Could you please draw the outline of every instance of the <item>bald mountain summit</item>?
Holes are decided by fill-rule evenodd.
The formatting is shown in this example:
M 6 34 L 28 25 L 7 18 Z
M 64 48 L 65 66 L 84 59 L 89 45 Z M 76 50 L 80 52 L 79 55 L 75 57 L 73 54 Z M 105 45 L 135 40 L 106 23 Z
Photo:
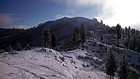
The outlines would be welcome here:
M 129 27 L 122 28 L 121 24 L 117 24 L 111 27 L 103 23 L 103 21 L 98 21 L 96 18 L 90 19 L 82 17 L 74 17 L 70 18 L 64 17 L 53 21 L 48 21 L 44 23 L 39 24 L 35 27 L 27 29 L 7 29 L 1 28 L 0 31 L 0 79 L 139 79 L 140 77 L 140 33 L 138 30 L 134 29 L 129 26 Z

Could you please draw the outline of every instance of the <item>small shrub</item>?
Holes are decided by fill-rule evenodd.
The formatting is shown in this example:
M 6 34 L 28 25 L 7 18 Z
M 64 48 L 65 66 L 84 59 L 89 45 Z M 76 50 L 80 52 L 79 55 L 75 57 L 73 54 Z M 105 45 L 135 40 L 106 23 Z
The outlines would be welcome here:
M 70 60 L 72 61 L 70 62 L 75 64 L 76 62 L 74 60 Z
M 89 65 L 85 63 L 83 63 L 82 66 L 85 67 L 89 67 Z
M 0 50 L 0 54 L 5 52 L 5 50 L 1 49 Z
M 6 49 L 7 52 L 12 52 L 13 50 L 12 46 L 10 44 Z
M 93 55 L 89 53 L 85 53 L 86 56 L 88 56 L 92 57 Z
M 133 63 L 132 62 L 131 66 L 134 67 L 137 65 Z
M 95 46 L 96 46 L 96 42 L 94 42 L 90 45 Z
M 64 57 L 58 57 L 63 61 L 65 61 Z
M 17 51 L 21 51 L 22 49 L 21 44 L 20 43 L 16 43 L 16 49 Z
M 30 50 L 31 48 L 29 44 L 27 44 L 25 48 L 25 50 Z
M 99 47 L 106 47 L 104 45 L 100 44 L 99 43 Z
M 132 58 L 130 57 L 132 56 L 128 55 L 129 58 Z
M 14 51 L 10 52 L 8 53 L 10 54 L 18 54 L 18 52 Z
M 77 58 L 79 59 L 83 59 L 84 57 L 79 55 Z
M 40 77 L 40 79 L 44 79 L 46 78 Z
M 91 57 L 87 56 L 85 56 L 84 59 L 91 59 Z

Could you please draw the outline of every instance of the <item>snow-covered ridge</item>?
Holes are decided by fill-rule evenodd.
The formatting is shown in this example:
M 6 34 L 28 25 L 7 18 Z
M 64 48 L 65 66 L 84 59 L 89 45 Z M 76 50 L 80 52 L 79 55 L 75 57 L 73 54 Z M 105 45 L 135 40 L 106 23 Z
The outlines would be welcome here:
M 35 49 L 24 51 L 20 51 L 16 53 L 18 54 L 8 54 L 7 52 L 3 54 L 0 55 L 0 79 L 105 79 L 106 76 L 105 73 L 99 70 L 97 70 L 92 67 L 89 62 L 81 58 L 84 57 L 88 54 L 88 52 L 78 49 L 66 52 L 61 52 L 61 53 L 51 49 L 45 48 L 46 52 L 40 48 L 35 48 Z M 94 59 L 96 60 L 98 58 L 94 57 L 93 56 L 93 61 Z M 77 57 L 82 57 L 80 58 Z

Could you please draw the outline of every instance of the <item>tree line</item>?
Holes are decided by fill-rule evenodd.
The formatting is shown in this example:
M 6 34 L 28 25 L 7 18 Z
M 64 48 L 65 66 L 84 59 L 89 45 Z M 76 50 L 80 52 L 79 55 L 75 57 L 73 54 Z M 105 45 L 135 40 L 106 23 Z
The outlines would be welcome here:
M 116 34 L 117 42 L 116 46 L 118 47 L 122 47 L 120 46 L 121 40 L 120 42 L 121 37 L 124 41 L 125 42 L 122 42 L 125 49 L 129 49 L 137 52 L 140 52 L 140 32 L 138 30 L 132 29 L 129 25 L 128 29 L 126 26 L 125 29 L 122 29 L 120 24 L 117 24 L 115 28 L 116 28 L 115 31 L 116 29 Z
M 127 37 L 126 36 L 126 41 L 124 43 L 124 47 L 125 45 L 126 49 L 130 49 L 137 52 L 140 52 L 140 38 L 139 31 L 134 29 L 131 29 L 131 27 L 127 28 L 126 26 L 125 29 L 124 33 Z
M 6 28 L 8 29 L 4 28 L 0 28 L 0 37 L 3 37 L 11 35 L 17 34 L 21 32 L 25 31 L 25 29 L 11 28 Z

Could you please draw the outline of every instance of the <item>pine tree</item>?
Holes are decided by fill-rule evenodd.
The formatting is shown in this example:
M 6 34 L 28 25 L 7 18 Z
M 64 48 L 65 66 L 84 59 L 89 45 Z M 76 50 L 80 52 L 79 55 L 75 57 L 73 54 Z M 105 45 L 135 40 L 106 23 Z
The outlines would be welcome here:
M 137 70 L 131 67 L 132 68 L 128 69 L 128 79 L 139 79 L 138 74 L 138 72 L 136 71 Z
M 130 45 L 131 41 L 130 39 L 131 33 L 131 29 L 129 25 L 127 37 L 128 43 L 128 48 L 132 47 L 131 46 L 131 43 Z
M 129 68 L 127 59 L 126 59 L 124 55 L 120 63 L 120 68 L 118 73 L 119 79 L 128 79 L 128 72 Z
M 114 53 L 113 55 L 111 48 L 108 52 L 107 58 L 106 61 L 106 74 L 110 76 L 110 79 L 114 78 L 115 72 L 117 69 L 116 61 L 115 58 Z
M 11 46 L 12 45 L 9 45 L 6 50 L 8 52 L 12 52 L 13 50 Z
M 136 47 L 137 42 L 136 39 L 136 35 L 134 33 L 133 38 L 132 45 L 133 43 L 132 48 L 133 52 L 134 51 Z
M 117 41 L 117 46 L 119 46 L 119 40 L 121 37 L 121 25 L 117 24 L 116 29 Z
M 20 43 L 16 43 L 16 49 L 17 51 L 21 51 L 22 49 L 21 44 Z
M 120 63 L 120 67 L 118 73 L 118 75 L 119 79 L 138 79 L 138 74 L 136 70 L 132 67 L 129 65 L 128 61 L 124 55 L 123 56 L 123 57 Z
M 77 28 L 75 28 L 72 36 L 72 44 L 75 46 L 73 47 L 77 47 L 79 44 L 79 29 Z
M 51 48 L 55 48 L 57 46 L 57 42 L 55 33 L 52 32 L 51 35 Z
M 135 33 L 135 29 L 132 29 L 131 32 L 133 36 Z
M 51 47 L 51 35 L 49 29 L 45 29 L 47 30 L 44 30 L 44 47 Z
M 127 38 L 124 43 L 124 48 L 128 49 L 129 47 L 129 45 L 128 38 Z
M 139 38 L 138 43 L 137 52 L 140 53 L 140 40 Z
M 83 44 L 86 40 L 86 30 L 84 25 L 82 24 L 80 28 L 80 40 L 83 47 Z
M 77 36 L 75 32 L 74 32 L 72 36 L 72 43 L 74 46 L 75 48 L 77 40 Z
M 81 42 L 82 48 L 83 46 L 83 45 L 86 40 L 86 30 L 84 25 L 82 24 L 80 28 L 75 28 L 73 33 L 72 36 L 72 44 L 75 46 L 73 47 L 77 47 Z
M 26 50 L 30 50 L 31 48 L 29 44 L 27 43 L 25 48 Z
M 103 34 L 101 32 L 100 38 L 102 44 L 103 41 Z
M 125 29 L 124 34 L 127 35 L 128 33 L 128 28 L 126 26 Z

